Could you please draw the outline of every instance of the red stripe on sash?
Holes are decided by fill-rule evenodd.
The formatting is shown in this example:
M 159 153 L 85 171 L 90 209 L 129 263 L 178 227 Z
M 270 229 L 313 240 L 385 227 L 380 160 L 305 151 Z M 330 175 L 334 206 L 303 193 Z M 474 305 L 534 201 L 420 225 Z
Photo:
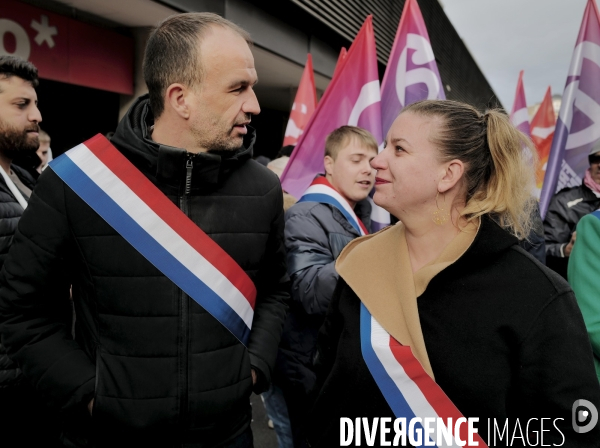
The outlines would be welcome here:
M 330 183 L 326 178 L 325 176 L 317 176 L 310 185 L 315 185 L 319 184 L 324 185 L 334 190 L 339 193 Z M 364 233 L 364 235 L 368 235 L 369 233 L 365 225 L 357 215 L 355 215 L 359 226 L 360 226 Z
M 459 418 L 464 417 L 435 381 L 428 375 L 409 347 L 401 344 L 394 338 L 390 335 L 390 348 L 396 360 L 402 367 L 408 376 L 418 387 L 439 416 L 446 422 L 448 418 L 452 418 L 453 426 Z M 468 426 L 466 422 L 460 425 L 460 438 L 464 441 L 468 442 Z M 487 446 L 478 434 L 474 434 L 473 441 L 479 442 L 479 446 Z M 451 431 L 454 435 L 454 426 Z
M 178 234 L 210 263 L 227 277 L 232 284 L 244 295 L 250 304 L 254 308 L 256 297 L 256 289 L 254 284 L 240 266 L 215 242 L 201 229 L 190 219 L 180 219 L 181 210 L 162 193 L 156 194 L 157 187 L 148 179 L 119 151 L 103 136 L 99 134 L 84 143 L 101 161 Z M 147 188 L 149 183 L 154 188 Z M 189 237 L 195 235 L 194 239 Z

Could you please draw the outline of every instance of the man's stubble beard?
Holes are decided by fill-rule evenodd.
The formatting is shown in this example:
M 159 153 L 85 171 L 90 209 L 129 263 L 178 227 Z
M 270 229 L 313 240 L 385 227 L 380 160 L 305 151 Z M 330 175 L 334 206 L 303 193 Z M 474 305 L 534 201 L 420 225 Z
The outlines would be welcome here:
M 231 136 L 235 130 L 233 126 L 226 129 L 218 129 L 219 122 L 217 121 L 212 123 L 208 129 L 200 130 L 196 129 L 193 131 L 195 135 L 195 139 L 198 145 L 207 149 L 208 152 L 229 151 L 233 152 L 238 150 L 243 147 L 244 135 L 235 138 Z M 235 124 L 251 120 L 251 115 L 248 114 L 237 120 Z
M 13 127 L 6 125 L 0 121 L 0 152 L 2 153 L 7 157 L 13 159 L 18 153 L 25 152 L 35 152 L 39 147 L 39 137 L 31 138 L 27 131 L 32 131 L 39 132 L 39 125 L 36 123 L 23 130 L 18 130 Z

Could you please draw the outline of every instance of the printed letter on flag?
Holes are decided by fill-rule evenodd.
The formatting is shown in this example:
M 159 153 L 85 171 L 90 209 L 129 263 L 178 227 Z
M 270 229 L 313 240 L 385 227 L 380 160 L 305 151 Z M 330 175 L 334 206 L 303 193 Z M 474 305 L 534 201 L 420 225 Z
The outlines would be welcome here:
M 553 137 L 556 122 L 550 87 L 548 87 L 544 98 L 531 122 L 531 138 L 536 148 L 538 155 L 538 165 L 536 169 L 536 197 L 539 199 L 543 182 Z
M 520 71 L 513 107 L 510 116 L 511 121 L 514 126 L 528 137 L 531 137 L 530 130 L 529 116 L 526 101 L 523 83 L 523 71 Z
M 316 107 L 317 101 L 312 61 L 312 56 L 308 54 L 307 60 L 300 82 L 291 111 L 289 120 L 286 128 L 283 146 L 290 145 L 295 145 L 306 126 Z
M 334 130 L 344 125 L 355 125 L 370 131 L 378 142 L 382 141 L 381 130 L 380 94 L 374 34 L 372 24 L 372 16 L 368 16 L 344 59 L 342 65 L 338 62 L 334 76 L 300 138 L 281 177 L 283 189 L 295 197 L 300 198 L 311 183 L 316 175 L 324 172 L 324 148 L 326 137 Z
M 593 144 L 600 139 L 600 16 L 595 0 L 588 0 L 579 34 L 576 43 L 570 66 L 549 158 L 540 201 L 540 210 L 543 218 L 547 210 L 550 200 L 555 193 L 563 188 L 581 185 L 584 174 L 589 165 L 588 154 Z
M 414 102 L 427 99 L 445 99 L 443 87 L 423 17 L 416 0 L 407 0 L 404 7 L 382 84 L 382 99 L 381 106 L 384 137 L 403 107 Z

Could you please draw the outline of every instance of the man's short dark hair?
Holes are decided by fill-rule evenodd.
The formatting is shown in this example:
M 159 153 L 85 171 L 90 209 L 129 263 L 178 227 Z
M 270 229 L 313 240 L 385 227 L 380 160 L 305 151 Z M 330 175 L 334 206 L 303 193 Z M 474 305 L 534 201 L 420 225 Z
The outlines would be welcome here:
M 33 64 L 17 56 L 4 55 L 0 57 L 0 79 L 6 79 L 15 76 L 29 82 L 34 88 L 38 86 L 39 82 L 38 77 L 38 70 Z
M 185 13 L 171 16 L 159 24 L 151 33 L 146 46 L 143 64 L 143 75 L 148 88 L 150 105 L 155 119 L 159 117 L 164 111 L 164 97 L 168 86 L 174 83 L 180 83 L 191 87 L 201 82 L 203 77 L 203 68 L 199 57 L 198 46 L 199 41 L 211 26 L 220 26 L 228 28 L 237 33 L 251 46 L 252 40 L 247 32 L 233 23 L 216 14 L 210 13 Z

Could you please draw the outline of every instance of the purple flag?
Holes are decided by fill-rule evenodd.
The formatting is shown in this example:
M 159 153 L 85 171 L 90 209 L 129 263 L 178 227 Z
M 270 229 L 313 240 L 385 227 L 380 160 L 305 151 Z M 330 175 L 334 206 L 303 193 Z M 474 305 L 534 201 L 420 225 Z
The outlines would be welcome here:
M 384 138 L 403 107 L 414 102 L 427 99 L 445 99 L 445 95 L 424 20 L 416 0 L 406 0 L 382 84 L 382 99 L 381 104 L 383 131 Z
M 524 70 L 520 71 L 515 98 L 512 111 L 510 115 L 510 119 L 513 125 L 520 131 L 529 137 L 531 137 L 529 117 L 526 101 L 523 83 L 523 76 Z
M 334 130 L 343 125 L 352 125 L 361 127 L 371 132 L 379 144 L 382 140 L 381 132 L 380 88 L 378 75 L 375 42 L 372 21 L 372 16 L 368 16 L 365 22 L 343 60 L 339 61 L 334 76 L 300 138 L 281 177 L 282 188 L 296 198 L 300 198 L 318 173 L 324 173 L 324 151 L 326 137 Z
M 594 0 L 588 0 L 583 19 L 571 62 L 557 122 L 541 194 L 540 207 L 541 215 L 545 216 L 550 200 L 555 193 L 563 188 L 581 185 L 586 170 L 589 166 L 588 155 L 591 148 L 600 138 L 600 15 Z

